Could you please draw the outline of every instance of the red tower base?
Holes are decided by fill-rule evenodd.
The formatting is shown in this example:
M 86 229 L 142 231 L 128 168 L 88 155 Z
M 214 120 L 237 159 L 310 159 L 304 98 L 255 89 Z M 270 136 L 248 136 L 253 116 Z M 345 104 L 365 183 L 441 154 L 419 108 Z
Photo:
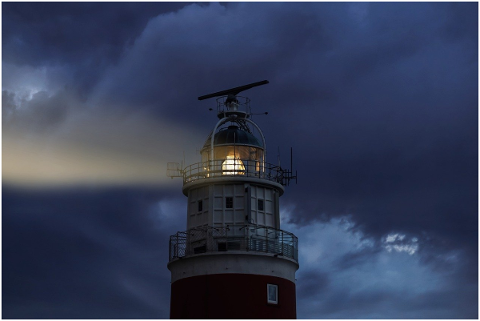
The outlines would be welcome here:
M 207 319 L 283 319 L 296 319 L 296 306 L 295 283 L 279 277 L 261 275 L 241 274 L 215 274 L 189 277 L 175 281 L 171 286 L 171 295 L 170 318 L 175 319 L 194 319 L 198 318 Z M 278 304 L 268 303 L 267 296 L 267 284 L 278 285 Z

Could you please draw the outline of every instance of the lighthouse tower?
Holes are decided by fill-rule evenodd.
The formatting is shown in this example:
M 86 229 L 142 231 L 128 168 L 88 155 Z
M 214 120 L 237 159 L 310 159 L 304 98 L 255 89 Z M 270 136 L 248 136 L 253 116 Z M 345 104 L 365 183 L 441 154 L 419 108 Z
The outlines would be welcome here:
M 170 237 L 168 267 L 171 272 L 171 294 L 170 317 L 183 319 L 202 318 L 212 319 L 216 318 L 259 319 L 296 318 L 295 272 L 298 268 L 298 241 L 296 235 L 280 229 L 279 198 L 284 192 L 284 188 L 294 177 L 291 171 L 266 162 L 266 142 L 261 130 L 251 119 L 249 99 L 238 95 L 241 91 L 269 83 L 264 81 L 199 97 L 200 100 L 217 96 L 217 110 L 218 120 L 200 152 L 202 161 L 182 168 L 177 164 L 169 163 L 167 174 L 171 177 L 183 177 L 183 192 L 188 198 L 186 231 L 178 232 Z

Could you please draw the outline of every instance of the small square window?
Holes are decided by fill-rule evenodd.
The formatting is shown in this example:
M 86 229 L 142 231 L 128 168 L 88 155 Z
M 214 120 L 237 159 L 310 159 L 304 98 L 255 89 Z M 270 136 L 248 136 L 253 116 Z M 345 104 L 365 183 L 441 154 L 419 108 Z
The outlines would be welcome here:
M 225 204 L 226 208 L 233 208 L 233 197 L 227 197 L 225 198 L 226 202 Z
M 199 200 L 198 203 L 198 212 L 204 211 L 203 210 L 203 200 Z
M 264 200 L 262 199 L 258 199 L 257 205 L 258 203 L 257 209 L 260 211 L 264 211 Z
M 278 304 L 278 286 L 276 285 L 271 284 L 267 284 L 267 303 L 274 304 Z

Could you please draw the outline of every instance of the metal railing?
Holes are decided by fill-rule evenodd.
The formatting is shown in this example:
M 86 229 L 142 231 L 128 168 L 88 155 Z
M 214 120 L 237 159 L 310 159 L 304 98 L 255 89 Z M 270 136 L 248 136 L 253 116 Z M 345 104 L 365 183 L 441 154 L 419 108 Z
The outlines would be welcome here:
M 217 228 L 209 226 L 194 228 L 187 231 L 178 232 L 174 235 L 170 236 L 169 247 L 169 261 L 197 254 L 213 252 L 238 251 L 246 251 L 270 253 L 281 256 L 287 257 L 298 262 L 298 238 L 292 233 L 266 226 L 256 225 L 248 224 L 250 225 L 235 225 Z
M 217 177 L 237 176 L 240 177 L 252 177 L 266 179 L 286 186 L 286 180 L 290 174 L 288 170 L 284 170 L 279 166 L 254 160 L 235 160 L 233 167 L 225 164 L 225 160 L 214 160 L 212 161 L 195 163 L 186 167 L 183 171 L 183 176 L 184 184 L 201 179 L 205 179 Z
M 242 112 L 243 113 L 247 114 L 251 114 L 250 101 L 249 97 L 239 96 L 237 94 L 236 99 L 236 103 L 232 104 L 227 103 L 228 96 L 223 96 L 216 99 L 217 107 L 217 113 L 219 114 L 228 112 L 233 110 Z

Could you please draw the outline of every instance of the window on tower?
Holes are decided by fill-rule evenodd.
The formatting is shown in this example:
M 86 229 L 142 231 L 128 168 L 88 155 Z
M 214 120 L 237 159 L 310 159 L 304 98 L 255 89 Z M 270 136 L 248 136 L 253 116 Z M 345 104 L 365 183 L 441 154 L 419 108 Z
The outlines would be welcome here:
M 203 200 L 199 200 L 198 203 L 198 212 L 204 211 L 203 210 Z
M 225 199 L 226 203 L 225 201 L 225 207 L 228 208 L 233 208 L 233 197 L 226 197 Z
M 262 199 L 258 199 L 258 203 L 257 201 L 258 206 L 257 207 L 258 211 L 264 211 L 264 200 Z
M 278 286 L 273 284 L 267 284 L 267 303 L 274 304 L 278 304 Z

